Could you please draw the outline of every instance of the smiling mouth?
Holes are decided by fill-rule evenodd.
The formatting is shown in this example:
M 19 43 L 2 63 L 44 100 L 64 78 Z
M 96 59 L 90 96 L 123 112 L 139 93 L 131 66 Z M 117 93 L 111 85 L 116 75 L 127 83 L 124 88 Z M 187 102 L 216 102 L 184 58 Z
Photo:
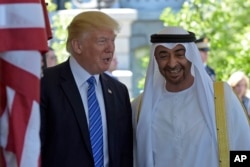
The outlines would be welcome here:
M 180 72 L 181 71 L 181 67 L 177 67 L 177 68 L 167 70 L 172 74 L 176 74 Z
M 170 73 L 174 73 L 174 74 L 179 72 L 181 70 L 176 69 L 174 70 L 170 70 Z

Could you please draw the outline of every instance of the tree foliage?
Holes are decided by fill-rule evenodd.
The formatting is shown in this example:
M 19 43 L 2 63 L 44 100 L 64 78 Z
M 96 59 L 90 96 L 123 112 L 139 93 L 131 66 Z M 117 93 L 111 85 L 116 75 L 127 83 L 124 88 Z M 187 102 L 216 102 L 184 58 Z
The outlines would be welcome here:
M 241 70 L 245 72 L 249 77 L 250 73 L 250 23 L 250 9 L 250 0 L 203 0 L 189 0 L 183 4 L 183 6 L 180 11 L 176 12 L 169 8 L 166 8 L 163 12 L 160 18 L 163 21 L 165 25 L 170 25 L 174 26 L 176 25 L 181 26 L 186 29 L 195 33 L 198 38 L 202 36 L 206 36 L 209 40 L 210 46 L 209 58 L 208 63 L 215 69 L 217 76 L 217 80 L 227 80 L 231 73 L 237 70 Z
M 60 63 L 64 61 L 68 58 L 69 54 L 66 50 L 67 29 L 67 27 L 72 19 L 72 17 L 63 15 L 64 16 L 63 18 L 60 14 L 61 11 L 56 11 L 57 5 L 50 0 L 46 0 L 47 4 L 48 2 L 47 9 L 49 11 L 51 22 L 51 26 L 53 34 L 53 37 L 50 41 L 50 46 L 54 49 L 58 59 L 59 64 Z M 65 8 L 67 9 L 71 9 L 72 7 L 70 3 L 65 3 Z
M 50 12 L 55 11 L 57 6 L 56 4 L 51 1 L 53 0 L 45 0 L 45 1 L 47 5 L 46 8 L 47 6 L 47 11 Z

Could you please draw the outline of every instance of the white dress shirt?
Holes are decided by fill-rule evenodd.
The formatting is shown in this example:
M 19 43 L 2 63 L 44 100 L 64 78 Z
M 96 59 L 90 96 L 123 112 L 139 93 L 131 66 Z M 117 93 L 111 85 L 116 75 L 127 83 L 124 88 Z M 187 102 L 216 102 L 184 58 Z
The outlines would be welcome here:
M 82 101 L 85 109 L 85 113 L 88 124 L 89 123 L 87 97 L 87 93 L 88 85 L 87 81 L 91 75 L 83 68 L 79 65 L 73 56 L 71 56 L 69 61 L 71 70 L 73 74 L 75 80 L 79 91 L 81 96 Z M 97 97 L 101 112 L 102 119 L 103 133 L 103 140 L 104 160 L 104 167 L 108 167 L 109 162 L 108 147 L 107 127 L 106 118 L 105 106 L 103 96 L 101 84 L 99 79 L 99 75 L 94 75 L 96 80 L 96 93 Z

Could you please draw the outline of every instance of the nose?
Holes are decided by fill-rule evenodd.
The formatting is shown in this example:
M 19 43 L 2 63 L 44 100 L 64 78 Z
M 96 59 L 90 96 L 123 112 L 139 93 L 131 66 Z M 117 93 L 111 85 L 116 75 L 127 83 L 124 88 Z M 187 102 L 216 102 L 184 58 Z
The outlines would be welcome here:
M 105 52 L 114 52 L 115 46 L 115 45 L 114 41 L 110 40 L 106 43 L 106 47 Z
M 169 57 L 167 65 L 170 67 L 173 68 L 176 66 L 177 62 L 174 56 L 175 55 L 172 55 L 170 56 Z

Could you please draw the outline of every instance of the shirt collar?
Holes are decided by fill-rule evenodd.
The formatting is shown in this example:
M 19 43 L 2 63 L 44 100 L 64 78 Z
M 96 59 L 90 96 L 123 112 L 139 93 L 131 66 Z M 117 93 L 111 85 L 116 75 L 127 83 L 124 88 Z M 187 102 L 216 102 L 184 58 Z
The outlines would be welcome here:
M 70 66 L 72 72 L 78 88 L 88 80 L 91 75 L 82 67 L 79 64 L 73 56 L 70 56 L 69 60 Z M 96 80 L 96 83 L 98 86 L 99 82 L 99 73 L 98 75 L 94 75 L 94 76 Z

